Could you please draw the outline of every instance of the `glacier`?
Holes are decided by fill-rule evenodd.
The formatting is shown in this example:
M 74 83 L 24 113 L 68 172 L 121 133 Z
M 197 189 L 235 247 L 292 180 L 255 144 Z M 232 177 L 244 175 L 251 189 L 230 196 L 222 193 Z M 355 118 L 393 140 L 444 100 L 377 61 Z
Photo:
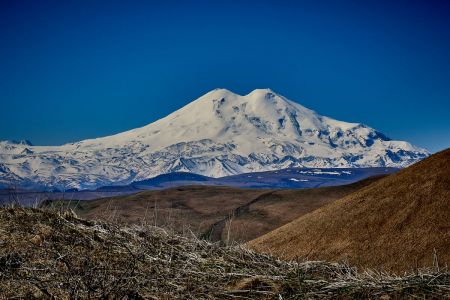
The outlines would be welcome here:
M 430 154 L 427 150 L 414 146 L 407 142 L 392 140 L 380 132 L 361 123 L 352 123 L 340 121 L 321 115 L 268 89 L 257 89 L 246 95 L 241 96 L 225 89 L 215 89 L 169 115 L 146 126 L 109 136 L 56 146 L 36 146 L 26 141 L 0 141 L 0 186 L 6 187 L 12 184 L 25 188 L 90 189 L 113 184 L 122 185 L 172 172 L 189 172 L 212 177 L 219 177 L 250 172 L 269 171 L 295 167 L 324 168 L 369 167 L 405 167 L 426 157 Z

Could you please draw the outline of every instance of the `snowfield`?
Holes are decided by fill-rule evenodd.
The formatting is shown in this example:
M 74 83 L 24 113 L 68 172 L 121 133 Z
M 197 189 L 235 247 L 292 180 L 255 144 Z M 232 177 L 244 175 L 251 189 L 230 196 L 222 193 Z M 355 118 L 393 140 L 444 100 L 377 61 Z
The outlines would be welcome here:
M 27 142 L 0 141 L 0 185 L 4 186 L 12 182 L 27 188 L 87 189 L 113 184 L 124 184 L 172 172 L 190 172 L 212 177 L 218 177 L 249 172 L 277 170 L 292 167 L 328 168 L 337 167 L 405 167 L 429 155 L 429 151 L 414 146 L 407 142 L 391 140 L 381 133 L 363 124 L 338 121 L 321 115 L 267 89 L 257 89 L 242 97 L 225 89 L 215 89 L 169 115 L 146 126 L 110 136 L 57 146 L 34 146 Z

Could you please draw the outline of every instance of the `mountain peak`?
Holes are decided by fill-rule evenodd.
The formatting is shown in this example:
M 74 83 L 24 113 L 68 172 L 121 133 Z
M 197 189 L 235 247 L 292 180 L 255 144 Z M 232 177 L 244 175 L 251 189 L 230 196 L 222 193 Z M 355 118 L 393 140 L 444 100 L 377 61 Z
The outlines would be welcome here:
M 255 89 L 249 93 L 248 92 L 247 96 L 252 95 L 257 95 L 259 96 L 264 95 L 262 96 L 269 94 L 277 94 L 274 91 L 269 88 L 263 88 L 259 89 Z
M 202 96 L 201 98 L 208 96 L 220 97 L 224 97 L 232 95 L 232 96 L 236 96 L 237 94 L 227 89 L 223 88 L 215 88 Z
M 218 95 L 225 96 L 235 96 L 244 97 L 244 95 L 241 95 L 224 88 L 215 88 L 207 93 L 203 96 L 201 98 L 205 96 L 213 96 L 217 97 Z M 279 96 L 278 94 L 269 88 L 263 88 L 259 89 L 255 89 L 248 93 L 245 97 L 259 97 L 263 98 L 267 96 L 268 95 L 274 95 Z
M 430 154 L 406 142 L 388 140 L 375 129 L 355 123 L 342 122 L 321 115 L 268 89 L 256 89 L 246 95 L 239 95 L 221 87 L 211 91 L 162 119 L 142 127 L 114 135 L 60 146 L 42 147 L 26 146 L 30 150 L 25 152 L 0 142 L 0 164 L 8 165 L 9 175 L 30 180 L 42 185 L 61 188 L 91 188 L 120 182 L 124 184 L 137 180 L 142 180 L 162 174 L 181 170 L 213 177 L 218 177 L 249 172 L 274 170 L 290 167 L 373 167 L 377 166 L 404 167 Z M 3 176 L 0 172 L 0 186 Z
M 30 142 L 31 141 L 24 139 L 26 140 L 6 140 L 3 142 L 14 145 L 33 146 L 34 145 Z

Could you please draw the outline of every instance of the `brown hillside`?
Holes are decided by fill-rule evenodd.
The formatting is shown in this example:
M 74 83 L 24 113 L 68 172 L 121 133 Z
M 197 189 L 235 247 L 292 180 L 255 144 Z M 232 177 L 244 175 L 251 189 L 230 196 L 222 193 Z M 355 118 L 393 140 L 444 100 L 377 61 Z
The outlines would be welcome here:
M 295 220 L 247 244 L 252 248 L 264 252 L 269 252 L 285 259 L 293 259 L 299 257 L 314 259 L 338 261 L 346 260 L 351 264 L 366 268 L 373 268 L 396 272 L 407 271 L 423 266 L 430 266 L 437 261 L 441 267 L 450 262 L 450 149 L 447 149 L 397 173 L 384 178 L 347 196 Z
M 116 221 L 120 223 L 137 224 L 150 224 L 172 229 L 179 233 L 191 231 L 197 234 L 202 234 L 214 241 L 230 241 L 245 242 L 262 235 L 295 219 L 300 216 L 359 189 L 380 178 L 376 177 L 351 184 L 342 186 L 297 190 L 276 190 L 244 189 L 214 186 L 190 186 L 154 191 L 147 191 L 131 195 L 81 202 L 72 201 L 70 204 L 77 214 L 88 219 L 95 220 Z

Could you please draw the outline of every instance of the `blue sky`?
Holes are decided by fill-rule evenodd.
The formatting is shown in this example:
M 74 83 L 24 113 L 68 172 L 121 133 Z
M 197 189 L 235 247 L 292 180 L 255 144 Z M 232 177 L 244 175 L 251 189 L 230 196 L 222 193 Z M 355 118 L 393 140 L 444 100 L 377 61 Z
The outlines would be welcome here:
M 53 145 L 106 135 L 145 125 L 166 115 L 216 87 L 222 87 L 244 95 L 256 88 L 269 88 L 322 114 L 341 120 L 364 123 L 377 129 L 394 139 L 406 140 L 435 152 L 450 146 L 450 6 L 448 1 L 167 1 L 161 3 L 154 1 L 0 1 L 0 139 L 28 139 L 38 145 Z

